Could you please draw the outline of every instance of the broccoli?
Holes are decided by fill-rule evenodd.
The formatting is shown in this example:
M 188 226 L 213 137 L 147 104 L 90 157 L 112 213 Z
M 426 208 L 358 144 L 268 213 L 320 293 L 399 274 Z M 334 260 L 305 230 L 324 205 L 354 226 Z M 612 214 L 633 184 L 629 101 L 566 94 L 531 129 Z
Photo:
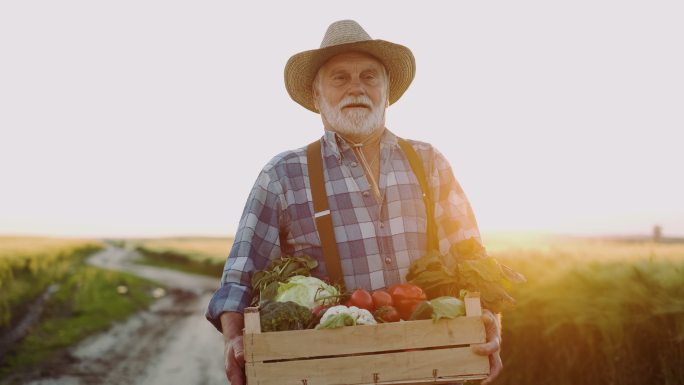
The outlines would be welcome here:
M 312 314 L 308 308 L 291 301 L 285 302 L 278 302 L 270 300 L 260 302 L 260 320 L 262 332 L 293 330 L 298 330 L 307 328 L 311 320 Z

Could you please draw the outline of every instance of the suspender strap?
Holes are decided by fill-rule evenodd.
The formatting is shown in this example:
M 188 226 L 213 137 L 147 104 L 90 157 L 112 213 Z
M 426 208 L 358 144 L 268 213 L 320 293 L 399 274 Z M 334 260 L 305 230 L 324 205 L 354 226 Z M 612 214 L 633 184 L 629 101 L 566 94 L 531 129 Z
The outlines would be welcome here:
M 439 251 L 439 244 L 437 236 L 437 231 L 434 215 L 434 203 L 432 197 L 432 193 L 427 182 L 423 165 L 420 157 L 410 143 L 403 139 L 398 137 L 398 142 L 409 162 L 411 168 L 418 180 L 421 188 L 424 202 L 426 208 L 427 224 L 427 230 L 428 252 Z
M 342 273 L 341 264 L 330 213 L 325 185 L 321 148 L 321 141 L 318 140 L 307 146 L 307 163 L 314 210 L 314 216 L 322 248 L 324 258 L 329 279 L 332 284 L 338 284 L 344 287 L 344 281 Z

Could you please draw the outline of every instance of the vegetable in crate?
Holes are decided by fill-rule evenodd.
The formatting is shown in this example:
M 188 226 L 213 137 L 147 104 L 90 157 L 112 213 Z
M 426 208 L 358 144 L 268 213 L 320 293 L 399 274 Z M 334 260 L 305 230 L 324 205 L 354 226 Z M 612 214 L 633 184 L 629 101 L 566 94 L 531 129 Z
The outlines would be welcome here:
M 253 292 L 252 301 L 252 306 L 257 305 L 261 300 L 274 299 L 277 293 L 278 284 L 285 281 L 294 276 L 310 276 L 312 270 L 318 266 L 318 262 L 306 254 L 299 256 L 282 256 L 271 261 L 266 269 L 258 271 L 254 273 L 251 280 Z
M 453 263 L 449 264 L 449 259 L 437 254 L 427 254 L 412 263 L 406 276 L 406 280 L 411 283 L 421 287 L 429 298 L 435 298 L 441 296 L 457 296 L 459 292 L 459 283 L 456 269 Z
M 418 305 L 414 310 L 408 320 L 412 321 L 415 320 L 424 320 L 429 319 L 432 317 L 434 310 L 430 301 L 425 300 Z
M 345 326 L 362 325 L 372 325 L 377 324 L 372 314 L 368 310 L 359 308 L 355 306 L 348 307 L 343 305 L 338 305 L 327 309 L 323 315 L 317 329 L 331 329 Z
M 362 288 L 358 288 L 352 292 L 351 296 L 348 302 L 347 301 L 347 306 L 355 306 L 359 308 L 368 310 L 372 313 L 375 309 L 373 298 L 369 292 Z
M 515 303 L 514 299 L 505 291 L 512 285 L 526 281 L 524 276 L 501 264 L 493 257 L 486 256 L 485 250 L 476 239 L 471 238 L 460 242 L 453 246 L 450 254 L 445 256 L 434 254 L 428 254 L 413 262 L 406 277 L 407 281 L 423 288 L 427 293 L 429 298 L 445 296 L 458 297 L 461 290 L 480 292 L 480 296 L 483 306 L 495 312 L 500 312 Z
M 453 319 L 460 316 L 465 316 L 465 305 L 463 300 L 458 298 L 447 296 L 443 296 L 427 301 L 422 302 L 414 311 L 409 320 L 415 320 L 428 319 L 432 318 L 435 322 L 443 318 Z
M 391 295 L 394 306 L 403 320 L 408 320 L 415 309 L 419 304 L 427 299 L 425 292 L 418 286 L 410 283 L 405 283 L 403 284 L 397 284 L 392 286 L 388 289 L 388 293 Z
M 334 287 L 315 277 L 295 276 L 288 279 L 286 283 L 279 283 L 275 300 L 281 302 L 292 301 L 313 310 L 316 305 L 323 304 L 338 300 L 339 296 L 338 290 Z
M 384 306 L 393 306 L 392 297 L 386 290 L 380 289 L 373 292 L 371 296 L 372 296 L 373 303 L 375 308 L 378 309 Z
M 262 332 L 293 330 L 306 329 L 310 322 L 312 317 L 311 311 L 305 307 L 293 302 L 278 302 L 270 300 L 261 301 L 259 308 L 261 328 Z
M 389 305 L 385 305 L 379 307 L 373 314 L 374 318 L 379 322 L 387 323 L 392 322 L 397 322 L 401 320 L 400 316 L 397 310 L 393 306 Z

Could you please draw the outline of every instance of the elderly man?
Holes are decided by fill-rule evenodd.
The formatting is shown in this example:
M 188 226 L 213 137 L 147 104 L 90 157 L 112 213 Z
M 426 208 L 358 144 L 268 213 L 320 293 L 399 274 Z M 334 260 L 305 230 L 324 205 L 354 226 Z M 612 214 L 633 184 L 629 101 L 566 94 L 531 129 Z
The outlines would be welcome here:
M 302 106 L 321 115 L 324 129 L 324 137 L 311 145 L 277 155 L 263 168 L 248 198 L 221 282 L 209 305 L 206 316 L 224 336 L 226 372 L 232 385 L 245 384 L 242 333 L 244 323 L 242 312 L 251 300 L 250 281 L 252 272 L 265 268 L 269 261 L 282 255 L 310 255 L 319 261 L 318 277 L 339 277 L 348 288 L 380 289 L 402 281 L 411 263 L 432 248 L 446 254 L 456 242 L 473 237 L 480 240 L 479 232 L 469 204 L 446 159 L 429 144 L 415 141 L 404 141 L 385 128 L 385 109 L 399 99 L 414 78 L 415 59 L 407 47 L 381 40 L 373 40 L 355 21 L 345 20 L 331 24 L 319 49 L 303 52 L 291 57 L 285 68 L 285 83 L 290 96 Z M 487 330 L 488 343 L 473 347 L 476 353 L 490 356 L 491 375 L 484 382 L 490 382 L 502 369 L 499 353 L 500 336 L 498 319 L 486 310 L 483 316 Z M 316 181 L 314 164 L 320 164 L 322 180 Z M 317 189 L 325 198 L 316 202 Z

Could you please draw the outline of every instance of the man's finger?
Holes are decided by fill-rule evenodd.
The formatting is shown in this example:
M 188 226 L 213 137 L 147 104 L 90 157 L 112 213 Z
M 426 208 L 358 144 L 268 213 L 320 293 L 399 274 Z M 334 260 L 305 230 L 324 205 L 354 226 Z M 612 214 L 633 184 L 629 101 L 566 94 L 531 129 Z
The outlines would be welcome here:
M 474 353 L 481 355 L 488 355 L 498 353 L 501 347 L 501 339 L 498 318 L 488 310 L 485 310 L 482 315 L 481 318 L 485 327 L 486 337 L 486 343 L 474 345 L 471 348 Z
M 490 332 L 494 333 L 499 334 L 499 322 L 497 316 L 490 312 L 492 311 L 485 310 L 481 316 L 483 322 L 486 330 L 489 335 Z
M 224 350 L 225 358 L 225 369 L 227 378 L 231 385 L 245 385 L 246 383 L 244 368 L 245 363 L 243 338 L 240 336 L 227 341 L 226 341 Z
M 231 341 L 232 346 L 231 347 L 233 351 L 233 355 L 236 359 L 236 363 L 241 367 L 244 368 L 245 364 L 244 349 L 243 337 L 237 337 Z
M 244 364 L 244 357 L 243 360 L 243 366 L 239 363 L 234 350 L 233 347 L 230 348 L 227 371 L 226 369 L 228 379 L 231 385 L 245 385 L 246 382 L 243 368 Z
M 494 337 L 493 339 L 485 343 L 479 344 L 475 344 L 471 345 L 471 350 L 479 355 L 490 355 L 496 353 L 500 350 L 500 343 L 498 337 Z
M 489 356 L 490 366 L 490 372 L 489 376 L 482 381 L 480 385 L 485 385 L 489 384 L 499 375 L 503 368 L 503 364 L 501 359 L 500 354 L 496 353 Z

